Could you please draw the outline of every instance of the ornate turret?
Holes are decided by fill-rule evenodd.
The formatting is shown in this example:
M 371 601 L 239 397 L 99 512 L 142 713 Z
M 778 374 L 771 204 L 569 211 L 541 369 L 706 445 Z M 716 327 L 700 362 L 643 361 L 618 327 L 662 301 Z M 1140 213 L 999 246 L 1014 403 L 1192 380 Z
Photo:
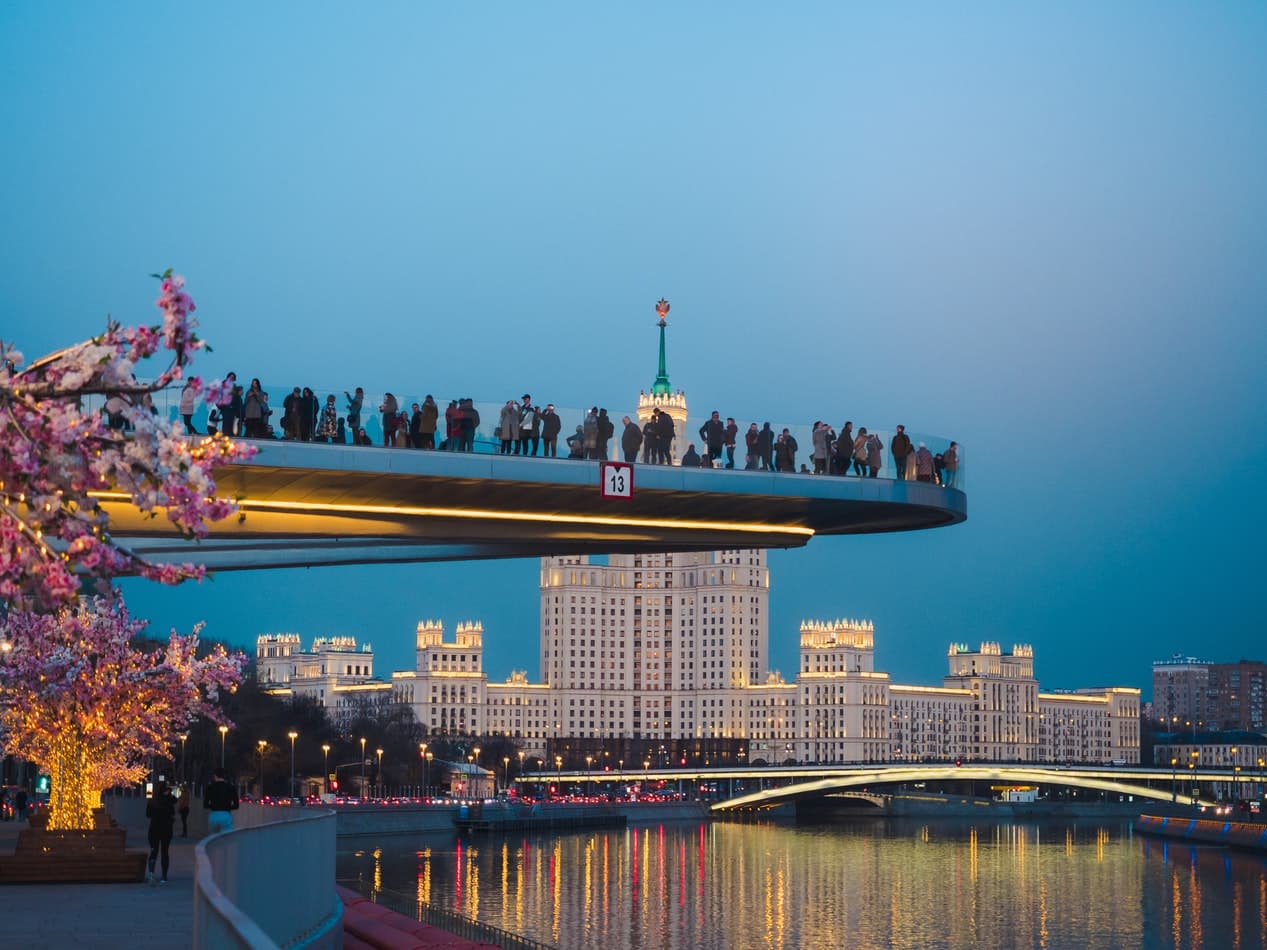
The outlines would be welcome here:
M 670 309 L 669 302 L 662 297 L 654 306 L 658 315 L 659 339 L 659 354 L 658 371 L 650 392 L 640 392 L 637 413 L 639 424 L 644 425 L 656 409 L 668 413 L 675 423 L 675 434 L 670 449 L 670 457 L 676 464 L 680 454 L 678 446 L 690 440 L 683 438 L 687 420 L 687 407 L 685 395 L 681 390 L 672 392 L 667 370 L 666 357 L 666 317 Z

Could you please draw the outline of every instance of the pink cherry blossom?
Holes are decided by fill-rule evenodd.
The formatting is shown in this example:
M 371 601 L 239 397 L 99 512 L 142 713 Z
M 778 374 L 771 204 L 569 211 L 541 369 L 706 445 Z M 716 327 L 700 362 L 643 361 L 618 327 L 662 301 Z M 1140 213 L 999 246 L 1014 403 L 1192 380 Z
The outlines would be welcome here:
M 165 650 L 146 654 L 132 646 L 132 639 L 144 629 L 146 623 L 132 620 L 120 596 L 84 599 L 75 607 L 44 614 L 14 610 L 0 622 L 0 635 L 11 645 L 0 669 L 0 745 L 5 753 L 22 757 L 48 768 L 52 777 L 50 828 L 88 828 L 101 789 L 140 778 L 149 756 L 166 754 L 175 735 L 200 716 L 229 725 L 217 704 L 220 693 L 237 688 L 246 656 L 219 648 L 198 657 L 198 627 L 188 636 L 172 631 Z
M 109 520 L 95 492 L 122 492 L 143 512 L 162 515 L 177 533 L 192 539 L 206 536 L 209 525 L 237 511 L 232 501 L 215 497 L 214 468 L 254 454 L 255 449 L 221 436 L 189 438 L 180 423 L 169 423 L 139 409 L 140 397 L 180 378 L 203 342 L 197 337 L 194 300 L 185 292 L 182 276 L 165 274 L 157 304 L 163 315 L 161 324 L 129 328 L 109 320 L 104 334 L 25 365 L 19 350 L 0 340 L 0 597 L 19 608 L 50 610 L 74 601 L 81 580 L 104 582 L 120 574 L 135 573 L 167 583 L 203 576 L 200 567 L 152 566 L 111 538 Z M 133 431 L 126 434 L 108 427 L 102 414 L 91 407 L 93 397 L 120 399 Z M 170 365 L 149 383 L 136 378 L 138 364 L 163 348 L 171 351 Z M 224 382 L 205 387 L 208 398 L 224 396 Z

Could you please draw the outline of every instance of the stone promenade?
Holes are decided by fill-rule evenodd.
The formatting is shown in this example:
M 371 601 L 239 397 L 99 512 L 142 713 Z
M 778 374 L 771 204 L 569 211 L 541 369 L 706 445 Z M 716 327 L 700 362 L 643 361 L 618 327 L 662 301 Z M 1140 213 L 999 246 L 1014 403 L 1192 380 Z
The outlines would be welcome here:
M 8 946 L 46 950 L 81 948 L 85 950 L 119 950 L 130 946 L 152 950 L 188 950 L 193 930 L 193 890 L 195 838 L 191 827 L 191 837 L 173 839 L 168 884 L 151 886 L 144 884 L 74 884 L 0 885 L 0 929 Z M 0 822 L 0 855 L 12 855 L 22 822 Z M 148 848 L 144 828 L 128 828 L 128 848 Z

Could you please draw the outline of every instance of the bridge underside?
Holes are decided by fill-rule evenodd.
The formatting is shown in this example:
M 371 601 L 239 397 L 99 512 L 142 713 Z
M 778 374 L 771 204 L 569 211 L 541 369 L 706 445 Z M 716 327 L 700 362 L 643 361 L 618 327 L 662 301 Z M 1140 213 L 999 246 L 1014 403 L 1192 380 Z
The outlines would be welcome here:
M 802 546 L 814 535 L 866 534 L 923 529 L 962 522 L 967 516 L 963 493 L 917 482 L 636 465 L 631 500 L 605 499 L 599 492 L 599 463 L 395 449 L 265 442 L 255 459 L 216 471 L 218 493 L 241 499 L 242 515 L 213 527 L 211 536 L 194 547 L 173 535 L 162 518 L 148 519 L 116 496 L 102 495 L 116 537 L 156 563 L 197 560 L 214 570 L 341 564 Z

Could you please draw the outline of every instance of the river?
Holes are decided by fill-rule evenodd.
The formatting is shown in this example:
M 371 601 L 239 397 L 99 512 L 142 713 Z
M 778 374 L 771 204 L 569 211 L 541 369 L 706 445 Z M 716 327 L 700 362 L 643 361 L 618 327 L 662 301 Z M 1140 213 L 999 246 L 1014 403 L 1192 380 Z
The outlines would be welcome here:
M 1129 824 L 1116 821 L 1026 823 L 873 819 L 819 826 L 717 822 L 635 826 L 626 830 L 459 838 L 452 835 L 340 839 L 338 878 L 359 879 L 564 949 L 792 950 L 796 948 L 1104 948 L 1175 948 L 1179 950 L 1253 950 L 1267 947 L 1267 856 L 1200 848 L 1132 835 Z

